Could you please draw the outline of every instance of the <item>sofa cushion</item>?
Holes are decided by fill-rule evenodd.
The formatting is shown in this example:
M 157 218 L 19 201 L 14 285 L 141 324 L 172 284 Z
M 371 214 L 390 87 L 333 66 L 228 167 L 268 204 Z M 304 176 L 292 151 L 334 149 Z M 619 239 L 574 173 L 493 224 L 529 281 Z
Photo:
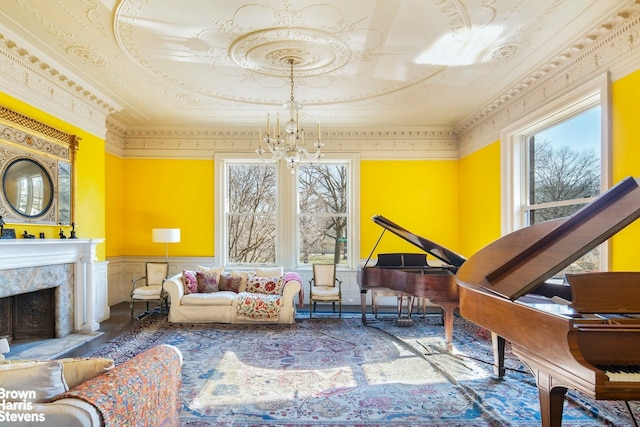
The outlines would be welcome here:
M 284 268 L 282 267 L 278 267 L 262 268 L 256 267 L 255 270 L 256 275 L 260 277 L 272 277 L 283 276 L 284 274 Z
M 0 365 L 0 384 L 6 391 L 27 392 L 26 401 L 34 403 L 43 403 L 68 390 L 63 374 L 63 364 L 59 361 L 29 361 L 24 362 L 5 364 Z M 13 393 L 5 397 L 7 402 L 21 402 L 26 396 L 18 396 L 18 393 Z
M 188 306 L 208 305 L 213 306 L 231 306 L 233 301 L 237 296 L 236 292 L 226 291 L 218 291 L 220 292 L 208 293 L 197 293 L 186 295 L 181 299 L 181 305 Z
M 248 277 L 248 272 L 242 271 L 240 271 L 232 269 L 230 273 L 232 277 L 237 277 L 241 278 L 241 284 L 238 292 L 242 292 L 246 290 L 247 283 Z
M 101 374 L 114 367 L 114 360 L 107 358 L 65 358 L 57 360 L 63 364 L 63 373 L 65 381 L 69 389 L 73 388 L 80 384 Z
M 183 270 L 182 278 L 184 289 L 184 293 L 185 295 L 197 292 L 197 285 L 198 285 L 197 281 L 196 272 L 188 270 Z
M 255 293 L 275 295 L 281 295 L 284 287 L 284 276 L 268 277 L 261 277 L 254 273 L 249 273 L 248 276 L 246 292 Z
M 242 279 L 243 278 L 229 275 L 222 275 L 219 280 L 218 287 L 220 291 L 231 291 L 236 293 L 240 292 L 240 288 L 242 283 Z
M 197 293 L 203 293 L 218 292 L 218 273 L 210 272 L 196 271 L 197 285 Z
M 224 274 L 224 267 L 216 267 L 198 266 L 197 271 L 200 271 L 206 273 L 211 273 L 216 274 L 218 278 Z

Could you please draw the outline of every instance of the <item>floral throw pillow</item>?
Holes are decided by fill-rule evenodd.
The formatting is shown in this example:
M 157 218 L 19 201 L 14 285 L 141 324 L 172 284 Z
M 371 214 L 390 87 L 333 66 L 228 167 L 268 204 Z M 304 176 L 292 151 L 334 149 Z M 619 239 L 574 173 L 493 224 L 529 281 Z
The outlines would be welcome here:
M 246 292 L 276 295 L 281 295 L 284 287 L 284 276 L 274 277 L 260 277 L 253 273 L 249 273 L 247 283 Z
M 182 277 L 184 289 L 184 294 L 197 293 L 197 284 L 196 271 L 184 270 L 183 271 Z
M 218 291 L 217 273 L 212 273 L 200 271 L 196 271 L 197 285 L 197 293 L 209 293 Z
M 218 287 L 220 291 L 230 291 L 238 293 L 242 282 L 242 277 L 227 275 L 222 275 L 219 280 Z

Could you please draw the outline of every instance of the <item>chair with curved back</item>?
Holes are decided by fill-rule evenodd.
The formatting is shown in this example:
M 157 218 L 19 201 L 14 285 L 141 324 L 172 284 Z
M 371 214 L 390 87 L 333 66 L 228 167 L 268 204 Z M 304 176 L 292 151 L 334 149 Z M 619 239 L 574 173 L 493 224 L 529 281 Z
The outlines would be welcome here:
M 309 283 L 310 290 L 309 297 L 309 310 L 311 319 L 313 311 L 316 309 L 316 303 L 327 303 L 331 302 L 333 306 L 333 311 L 335 314 L 335 304 L 338 303 L 339 307 L 339 316 L 341 317 L 342 310 L 341 301 L 342 303 L 341 289 L 342 281 L 336 277 L 336 264 L 313 264 L 313 276 Z
M 130 304 L 131 315 L 133 318 L 134 310 L 134 302 L 146 302 L 146 311 L 139 318 L 149 313 L 149 303 L 155 301 L 159 302 L 161 315 L 168 302 L 168 298 L 166 293 L 163 288 L 163 284 L 168 276 L 168 262 L 147 262 L 145 265 L 146 275 L 132 280 L 132 286 Z M 138 283 L 144 280 L 144 286 Z

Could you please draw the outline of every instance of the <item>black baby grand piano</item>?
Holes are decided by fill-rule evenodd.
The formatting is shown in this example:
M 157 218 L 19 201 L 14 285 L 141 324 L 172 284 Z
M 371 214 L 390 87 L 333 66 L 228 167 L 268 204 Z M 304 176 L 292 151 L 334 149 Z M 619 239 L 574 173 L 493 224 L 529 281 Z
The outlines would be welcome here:
M 597 400 L 640 400 L 640 392 L 640 309 L 640 272 L 608 272 L 565 275 L 572 292 L 572 304 L 562 306 L 549 300 L 541 304 L 527 304 L 527 294 L 533 291 L 548 279 L 640 217 L 640 188 L 636 180 L 627 178 L 570 217 L 545 222 L 516 231 L 497 240 L 470 257 L 458 271 L 456 279 L 459 284 L 460 312 L 463 317 L 491 331 L 494 339 L 494 351 L 500 372 L 505 340 L 511 343 L 513 352 L 531 369 L 538 387 L 543 427 L 561 426 L 564 397 L 567 389 L 576 389 Z M 619 373 L 628 370 L 637 372 L 626 376 Z
M 374 222 L 384 228 L 364 266 L 358 270 L 357 282 L 361 291 L 362 322 L 366 325 L 366 294 L 369 289 L 384 288 L 395 290 L 412 296 L 428 298 L 431 303 L 441 306 L 444 311 L 444 322 L 447 345 L 451 348 L 454 310 L 458 307 L 458 287 L 455 281 L 455 274 L 458 268 L 465 262 L 465 258 L 429 240 L 414 234 L 384 217 L 379 215 L 372 218 Z M 391 254 L 378 254 L 376 266 L 366 267 L 386 229 L 424 251 L 424 254 L 395 253 Z M 426 258 L 429 253 L 444 263 L 442 266 L 434 267 L 429 266 Z

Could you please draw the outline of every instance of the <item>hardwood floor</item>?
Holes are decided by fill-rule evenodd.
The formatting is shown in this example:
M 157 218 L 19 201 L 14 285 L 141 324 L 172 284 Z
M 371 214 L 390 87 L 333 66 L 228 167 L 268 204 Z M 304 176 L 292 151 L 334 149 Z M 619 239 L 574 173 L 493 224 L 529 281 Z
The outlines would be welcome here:
M 97 338 L 70 351 L 63 354 L 61 357 L 79 357 L 97 348 L 112 338 L 131 328 L 132 325 L 137 321 L 135 317 L 145 312 L 146 307 L 144 303 L 137 303 L 134 307 L 134 317 L 132 318 L 130 314 L 130 307 L 128 302 L 123 302 L 110 307 L 110 318 L 101 323 L 99 331 L 104 332 L 104 334 Z

